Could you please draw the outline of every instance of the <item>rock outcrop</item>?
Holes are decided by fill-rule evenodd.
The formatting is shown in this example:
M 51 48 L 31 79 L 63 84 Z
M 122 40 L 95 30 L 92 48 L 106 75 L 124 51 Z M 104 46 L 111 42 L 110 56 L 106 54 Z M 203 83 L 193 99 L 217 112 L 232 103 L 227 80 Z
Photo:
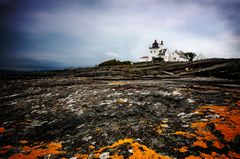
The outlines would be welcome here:
M 170 63 L 148 64 L 140 63 L 129 66 L 99 67 L 50 72 L 30 73 L 22 75 L 2 77 L 0 91 L 0 158 L 35 158 L 39 157 L 52 158 L 180 158 L 240 158 L 240 103 L 239 60 L 212 59 L 187 63 Z

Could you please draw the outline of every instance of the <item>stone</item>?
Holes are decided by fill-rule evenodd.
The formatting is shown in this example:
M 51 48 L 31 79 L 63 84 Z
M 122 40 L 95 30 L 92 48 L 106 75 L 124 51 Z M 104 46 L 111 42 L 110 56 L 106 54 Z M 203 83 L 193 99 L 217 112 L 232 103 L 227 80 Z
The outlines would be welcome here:
M 101 159 L 108 159 L 109 157 L 109 152 L 105 152 L 103 153 L 98 157 Z
M 194 147 L 193 143 L 206 135 L 198 136 L 197 123 L 204 125 L 218 120 L 226 122 L 222 116 L 225 112 L 218 113 L 200 111 L 199 106 L 221 105 L 230 107 L 228 113 L 237 108 L 238 111 L 239 91 L 238 64 L 236 68 L 230 67 L 222 70 L 232 70 L 222 73 L 220 67 L 224 62 L 218 61 L 218 68 L 211 69 L 214 62 L 208 58 L 211 63 L 199 61 L 197 65 L 193 62 L 186 64 L 182 63 L 136 64 L 129 67 L 119 66 L 74 69 L 70 71 L 63 70 L 44 73 L 40 72 L 16 78 L 9 78 L 0 82 L 0 104 L 1 112 L 0 121 L 2 122 L 0 136 L 1 145 L 13 145 L 3 157 L 8 159 L 14 153 L 29 155 L 28 151 L 23 151 L 24 146 L 48 149 L 52 146 L 63 146 L 55 151 L 66 151 L 66 153 L 52 154 L 50 158 L 70 158 L 78 155 L 84 158 L 94 158 L 95 152 L 102 149 L 98 154 L 103 158 L 108 158 L 117 153 L 127 158 L 135 153 L 130 141 L 135 144 L 143 145 L 140 150 L 145 151 L 144 148 L 149 148 L 157 153 L 175 158 L 185 158 L 192 154 L 198 157 L 202 153 L 210 154 L 212 150 L 217 150 L 212 141 L 205 141 L 209 148 Z M 224 141 L 225 134 L 216 129 L 216 124 L 212 123 L 212 127 L 208 125 L 202 132 L 211 130 L 212 134 L 222 143 L 228 143 L 224 149 L 219 149 L 216 153 L 223 151 L 227 158 L 230 152 L 239 152 L 239 137 L 237 136 L 231 141 Z M 182 153 L 177 150 L 184 146 L 189 146 L 187 153 Z M 194 71 L 185 72 L 185 67 L 194 68 Z M 228 126 L 235 132 L 232 121 Z M 165 70 L 176 76 L 161 73 Z M 18 142 L 22 140 L 28 140 L 28 144 Z M 225 58 L 229 65 L 233 63 Z M 117 142 L 124 139 L 128 142 Z M 203 70 L 206 63 L 208 68 Z M 159 70 L 153 71 L 151 67 Z M 192 127 L 194 122 L 197 127 Z M 112 69 L 118 69 L 111 73 Z M 230 118 L 234 114 L 228 114 Z M 49 156 L 38 156 L 42 158 Z M 114 143 L 116 147 L 111 147 Z M 10 95 L 19 94 L 16 96 Z
M 176 115 L 179 117 L 180 116 L 184 116 L 185 114 L 186 113 L 182 112 Z

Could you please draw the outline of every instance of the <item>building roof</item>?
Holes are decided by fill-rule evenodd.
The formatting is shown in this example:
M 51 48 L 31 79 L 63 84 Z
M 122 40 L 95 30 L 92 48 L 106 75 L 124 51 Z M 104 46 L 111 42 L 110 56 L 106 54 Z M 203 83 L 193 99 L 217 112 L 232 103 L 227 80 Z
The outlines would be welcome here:
M 159 48 L 159 43 L 158 45 L 157 41 L 156 39 L 152 45 L 152 47 L 150 47 L 150 49 L 155 48 Z
M 167 49 L 163 49 L 159 51 L 161 52 L 157 55 L 165 55 L 165 54 L 167 51 Z
M 141 57 L 141 59 L 146 58 L 150 58 L 148 56 L 145 56 Z
M 175 53 L 177 53 L 180 57 L 185 59 L 189 59 L 190 58 L 183 53 L 184 52 L 179 52 L 175 51 Z

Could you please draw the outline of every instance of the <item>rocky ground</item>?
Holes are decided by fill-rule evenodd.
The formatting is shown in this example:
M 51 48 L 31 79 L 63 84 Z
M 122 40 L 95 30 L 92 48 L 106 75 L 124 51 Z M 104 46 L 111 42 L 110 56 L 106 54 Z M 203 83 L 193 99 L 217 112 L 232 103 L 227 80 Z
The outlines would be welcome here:
M 36 73 L 27 73 L 23 75 L 2 75 L 0 86 L 0 158 L 108 158 L 161 158 L 165 159 L 174 158 L 198 159 L 203 158 L 240 158 L 240 60 L 211 59 L 202 61 L 187 63 L 166 63 L 152 64 L 142 63 L 126 66 L 99 67 Z

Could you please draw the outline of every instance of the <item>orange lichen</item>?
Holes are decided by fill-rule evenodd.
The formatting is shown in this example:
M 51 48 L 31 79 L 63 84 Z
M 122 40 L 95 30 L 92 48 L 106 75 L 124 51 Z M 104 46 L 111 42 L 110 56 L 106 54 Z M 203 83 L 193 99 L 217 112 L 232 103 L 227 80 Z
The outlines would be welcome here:
M 198 129 L 194 132 L 200 136 L 201 137 L 198 137 L 199 140 L 203 140 L 204 139 L 208 141 L 214 141 L 218 139 L 211 133 L 211 132 L 207 130 L 207 128 L 203 129 Z
M 207 115 L 212 114 L 212 118 L 208 118 L 208 120 L 206 121 L 198 121 L 191 124 L 191 128 L 195 129 L 195 134 L 191 135 L 188 135 L 191 133 L 187 132 L 175 132 L 176 135 L 181 135 L 185 137 L 190 138 L 196 137 L 197 140 L 193 143 L 193 146 L 197 146 L 202 148 L 206 148 L 209 146 L 206 144 L 206 140 L 207 141 L 213 144 L 211 145 L 219 149 L 225 148 L 224 147 L 224 146 L 216 136 L 211 132 L 209 128 L 210 124 L 214 125 L 215 130 L 219 131 L 224 135 L 224 139 L 226 142 L 230 142 L 235 139 L 236 136 L 240 135 L 240 110 L 238 106 L 240 106 L 239 100 L 236 104 L 237 106 L 203 106 L 196 110 L 197 114 L 202 114 L 200 115 L 209 114 Z M 201 156 L 198 157 L 205 158 L 240 158 L 239 154 L 235 152 L 229 152 L 228 156 L 222 154 L 218 154 L 215 152 L 210 153 L 212 154 L 208 154 L 202 153 L 200 152 Z M 188 159 L 197 157 L 195 156 L 190 156 L 186 158 Z
M 94 149 L 96 147 L 94 145 L 90 145 L 89 148 L 90 149 Z
M 211 155 L 203 153 L 200 153 L 203 158 L 206 159 L 214 159 L 216 158 Z
M 176 148 L 173 150 L 178 150 L 179 152 L 184 153 L 188 151 L 188 147 L 186 146 L 182 146 L 182 147 L 178 149 Z
M 224 101 L 230 103 L 231 101 L 232 100 L 226 99 L 224 99 Z
M 206 143 L 200 140 L 196 141 L 192 144 L 195 146 L 202 147 L 203 148 L 207 148 L 208 147 Z
M 215 125 L 215 129 L 219 131 L 224 135 L 224 139 L 227 141 L 231 141 L 238 135 L 240 135 L 240 110 L 238 109 L 233 109 L 232 107 L 228 106 L 203 106 L 197 111 L 201 112 L 205 112 L 209 111 L 213 114 L 217 114 L 219 117 L 220 118 L 215 118 L 210 120 L 209 123 L 207 122 L 200 122 L 192 123 L 192 128 L 197 128 L 196 133 L 200 135 L 205 136 L 206 140 L 211 141 L 209 140 L 213 140 L 216 142 L 212 143 L 218 148 L 222 148 L 223 146 L 218 142 L 216 138 L 206 127 L 208 124 L 213 123 Z
M 192 155 L 185 158 L 186 159 L 203 159 L 201 157 L 193 156 Z
M 224 135 L 224 139 L 227 141 L 231 141 L 238 135 L 240 135 L 240 110 L 238 109 L 234 109 L 229 106 L 204 106 L 200 108 L 200 111 L 204 112 L 209 111 L 220 116 L 220 118 L 213 119 L 209 122 L 214 123 L 215 127 L 215 129 L 219 131 Z M 198 126 L 202 128 L 206 127 L 203 123 L 202 126 Z M 205 124 L 208 124 L 206 121 Z M 200 122 L 196 123 L 199 124 Z
M 217 149 L 221 149 L 224 148 L 224 145 L 217 140 L 216 140 L 214 141 L 213 142 L 213 146 L 217 148 Z
M 192 123 L 191 126 L 193 128 L 205 128 L 207 126 L 207 122 L 195 122 L 197 123 Z
M 0 148 L 0 154 L 3 155 L 7 153 L 8 153 L 9 150 L 13 148 L 13 146 L 9 145 L 1 147 Z
M 98 153 L 96 152 L 101 152 L 105 150 L 106 149 L 111 149 L 120 145 L 122 145 L 126 143 L 131 143 L 135 141 L 132 139 L 127 139 L 129 138 L 121 140 L 120 140 L 116 142 L 110 146 L 103 147 L 96 151 L 94 152 Z
M 0 154 L 5 154 L 10 150 L 5 149 L 1 149 L 3 150 L 0 150 Z
M 113 159 L 124 159 L 124 157 L 120 155 L 116 154 L 113 155 L 108 158 Z
M 224 136 L 225 140 L 230 141 L 234 139 L 236 135 L 240 133 L 240 129 L 237 128 L 235 129 L 235 130 L 231 128 L 229 123 L 224 124 L 222 123 L 217 123 L 215 124 L 216 130 L 222 131 L 221 132 Z M 236 129 L 239 131 L 237 132 L 235 132 Z
M 146 158 L 158 158 L 165 159 L 169 159 L 171 158 L 167 156 L 163 156 L 157 153 L 153 150 L 148 148 L 144 145 L 140 144 L 132 139 L 124 139 L 116 142 L 110 146 L 108 146 L 101 148 L 100 149 L 93 152 L 95 154 L 93 155 L 95 158 L 99 158 L 102 153 L 107 151 L 108 150 L 114 149 L 116 153 L 112 155 L 109 156 L 109 158 L 115 158 L 120 159 L 124 158 L 123 156 L 118 154 L 119 152 L 117 150 L 118 146 L 126 144 L 129 144 L 129 148 L 128 146 L 129 150 L 131 146 L 132 155 L 128 158 L 131 159 Z
M 240 158 L 240 154 L 238 154 L 235 152 L 230 152 L 228 153 L 229 157 L 234 158 Z
M 216 152 L 212 152 L 211 155 L 213 156 L 217 156 L 217 153 Z
M 127 139 L 120 140 L 116 142 L 109 146 L 103 147 L 98 150 L 92 151 L 91 155 L 87 154 L 75 154 L 74 157 L 81 158 L 81 159 L 94 158 L 100 158 L 101 155 L 105 152 L 111 151 L 114 154 L 109 155 L 108 158 L 117 159 L 123 159 L 124 157 L 125 156 L 118 154 L 122 151 L 121 150 L 117 148 L 123 145 L 130 151 L 132 155 L 128 157 L 130 158 L 128 159 L 137 159 L 141 158 L 148 159 L 156 158 L 163 159 L 171 159 L 171 158 L 167 156 L 163 156 L 157 153 L 153 150 L 144 145 L 140 144 L 132 139 Z M 91 146 L 92 145 L 88 146 L 91 147 Z
M 211 143 L 213 147 L 220 149 L 224 148 L 224 145 L 220 141 L 209 129 L 209 124 L 214 124 L 216 130 L 218 130 L 224 135 L 224 139 L 228 141 L 233 140 L 240 131 L 238 125 L 240 125 L 240 110 L 236 109 L 229 106 L 203 106 L 197 110 L 198 114 L 209 114 L 210 112 L 214 116 L 207 121 L 198 121 L 191 124 L 191 128 L 195 129 L 194 133 L 178 131 L 173 134 L 177 135 L 181 135 L 187 138 L 193 138 L 197 140 L 191 146 L 204 148 L 208 148 L 206 142 Z M 116 142 L 110 146 L 103 147 L 98 150 L 93 151 L 91 157 L 99 158 L 104 152 L 113 152 L 113 154 L 108 156 L 111 158 L 121 159 L 125 156 L 118 154 L 122 151 L 117 148 L 123 144 L 129 150 L 131 150 L 132 155 L 128 157 L 131 159 L 144 158 L 158 158 L 169 159 L 169 156 L 162 156 L 158 154 L 153 150 L 148 148 L 144 145 L 139 144 L 132 139 L 124 139 Z M 186 157 L 186 159 L 215 158 L 240 158 L 239 154 L 235 152 L 229 152 L 228 156 L 223 154 L 219 154 L 213 151 L 208 154 L 200 152 L 200 156 L 190 156 Z M 189 148 L 186 145 L 178 149 L 174 149 L 182 153 L 187 152 Z M 165 125 L 158 125 L 155 130 L 159 134 L 161 134 Z M 88 155 L 85 155 L 77 157 L 81 158 L 86 158 L 91 156 Z
M 66 152 L 58 150 L 61 149 L 62 145 L 61 143 L 52 142 L 48 144 L 41 144 L 36 146 L 30 147 L 26 146 L 22 147 L 22 153 L 14 154 L 13 155 L 8 158 L 10 159 L 34 159 L 40 157 L 42 157 L 48 155 L 61 154 Z
M 198 141 L 207 140 L 207 141 L 211 141 L 213 146 L 219 149 L 221 149 L 225 146 L 219 142 L 218 138 L 213 135 L 210 131 L 202 129 L 198 129 L 194 132 L 199 135 L 197 138 Z
M 182 152 L 183 153 L 188 151 L 188 147 L 186 146 L 184 146 L 180 148 L 179 151 L 180 152 Z
M 181 135 L 188 138 L 193 138 L 197 136 L 197 135 L 187 132 L 179 131 L 178 131 L 173 134 L 180 135 Z
M 195 122 L 197 123 L 192 123 L 192 128 L 195 128 L 196 129 L 195 133 L 198 135 L 197 140 L 194 144 L 195 146 L 199 146 L 204 148 L 208 148 L 207 147 L 206 143 L 204 143 L 204 140 L 209 141 L 211 141 L 213 146 L 219 149 L 221 149 L 225 146 L 219 142 L 218 138 L 213 135 L 207 128 L 207 122 Z
M 189 145 L 174 149 L 182 153 L 191 152 L 193 148 L 200 147 L 199 152 L 201 154 L 198 156 L 189 156 L 185 159 L 193 159 L 208 158 L 206 159 L 219 158 L 240 158 L 240 154 L 237 152 L 228 152 L 227 156 L 223 154 L 219 154 L 213 151 L 208 154 L 205 152 L 200 152 L 202 149 L 200 148 L 208 148 L 208 146 L 212 146 L 218 149 L 224 148 L 223 142 L 221 144 L 222 139 L 218 139 L 219 136 L 215 136 L 212 129 L 214 128 L 219 131 L 223 135 L 226 142 L 230 142 L 235 139 L 236 135 L 240 135 L 240 100 L 235 105 L 231 106 L 203 106 L 196 110 L 197 114 L 208 114 L 207 121 L 197 121 L 192 123 L 191 126 L 194 132 L 193 133 L 189 132 L 178 131 L 172 134 L 179 135 L 194 140 L 193 145 Z M 130 153 L 129 159 L 146 158 L 151 158 L 170 159 L 170 157 L 159 154 L 154 151 L 146 146 L 139 143 L 130 138 L 126 138 L 118 141 L 109 146 L 106 146 L 96 150 L 95 146 L 91 145 L 89 147 L 89 154 L 75 154 L 74 157 L 86 159 L 89 158 L 98 158 L 106 152 L 112 152 L 108 154 L 110 158 L 119 159 L 123 159 L 125 156 L 120 152 L 123 145 Z M 62 144 L 53 142 L 48 144 L 41 143 L 37 145 L 32 147 L 27 145 L 19 147 L 21 153 L 14 154 L 8 158 L 12 159 L 17 158 L 23 159 L 28 158 L 34 158 L 43 157 L 60 154 L 64 154 L 66 152 L 59 150 L 62 148 Z M 153 130 L 160 134 L 163 132 L 164 128 L 168 128 L 168 124 L 160 124 Z M 13 146 L 5 146 L 0 149 L 0 154 L 6 154 Z M 29 142 L 25 140 L 20 140 L 19 143 L 22 144 L 26 144 Z M 5 130 L 2 126 L 0 129 L 0 133 L 4 133 Z M 100 128 L 96 128 L 96 132 L 100 132 L 102 130 Z M 80 147 L 75 149 L 80 151 Z
M 88 159 L 89 155 L 85 154 L 76 154 L 73 156 L 81 159 Z
M 2 147 L 4 149 L 10 149 L 14 147 L 10 145 L 9 145 Z
M 32 148 L 28 146 L 23 146 L 22 149 L 22 151 L 26 152 L 31 151 Z
M 28 141 L 26 140 L 20 140 L 19 143 L 24 144 L 28 143 Z
M 237 106 L 240 106 L 240 101 L 239 99 L 236 103 Z
M 0 133 L 4 133 L 5 129 L 4 127 L 0 127 Z
M 231 159 L 232 157 L 231 156 L 229 157 L 225 156 L 227 155 L 221 154 L 217 154 L 216 152 L 212 152 L 211 154 L 200 153 L 201 157 L 205 159 Z

